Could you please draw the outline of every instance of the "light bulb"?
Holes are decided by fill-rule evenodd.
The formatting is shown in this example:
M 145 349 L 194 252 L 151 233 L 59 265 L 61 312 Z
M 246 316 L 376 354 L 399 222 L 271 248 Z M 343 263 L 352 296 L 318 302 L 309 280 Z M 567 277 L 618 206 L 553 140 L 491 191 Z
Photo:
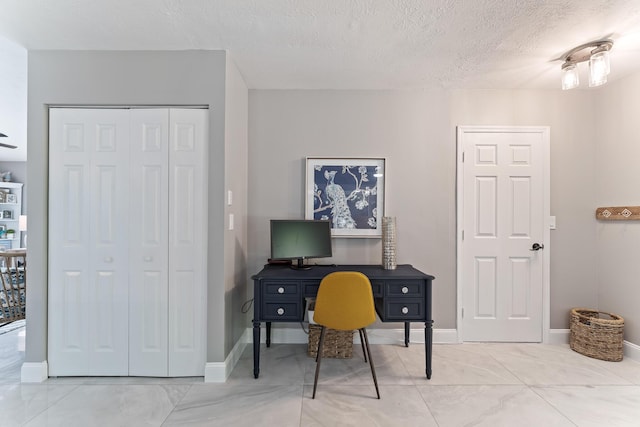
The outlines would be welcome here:
M 610 72 L 609 52 L 607 48 L 601 47 L 594 50 L 591 55 L 589 61 L 590 76 L 589 83 L 589 87 L 594 87 L 599 86 L 607 82 L 607 76 Z
M 577 64 L 572 62 L 565 62 L 562 67 L 562 89 L 565 90 L 572 89 L 578 87 L 579 83 L 579 77 L 578 73 Z

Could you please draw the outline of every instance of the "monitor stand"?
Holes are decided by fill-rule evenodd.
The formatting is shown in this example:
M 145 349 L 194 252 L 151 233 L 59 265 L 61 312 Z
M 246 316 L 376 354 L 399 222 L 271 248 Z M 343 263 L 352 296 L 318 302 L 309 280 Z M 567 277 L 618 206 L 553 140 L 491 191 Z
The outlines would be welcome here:
M 311 268 L 312 267 L 308 265 L 304 265 L 304 259 L 302 258 L 298 258 L 296 263 L 292 263 L 290 267 L 293 269 L 298 270 L 310 270 Z

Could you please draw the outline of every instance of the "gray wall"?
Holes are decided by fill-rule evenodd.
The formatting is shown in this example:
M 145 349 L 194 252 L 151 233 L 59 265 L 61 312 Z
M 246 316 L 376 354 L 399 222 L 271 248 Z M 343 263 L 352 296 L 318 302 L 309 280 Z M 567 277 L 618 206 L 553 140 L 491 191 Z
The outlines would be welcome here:
M 30 273 L 27 299 L 29 310 L 27 326 L 26 362 L 40 362 L 47 359 L 47 221 L 48 131 L 47 108 L 49 104 L 70 105 L 208 105 L 210 109 L 209 190 L 209 220 L 208 243 L 209 269 L 208 302 L 218 304 L 209 308 L 207 361 L 225 361 L 224 345 L 225 325 L 218 316 L 224 312 L 224 265 L 223 261 L 224 245 L 223 235 L 224 219 L 224 143 L 225 71 L 226 53 L 221 51 L 100 51 L 30 51 L 29 55 L 28 74 L 28 166 L 27 179 L 29 183 L 29 261 Z
M 225 291 L 224 308 L 226 328 L 225 343 L 225 354 L 229 353 L 247 329 L 247 320 L 242 312 L 242 307 L 247 298 L 249 286 L 247 266 L 247 240 L 248 148 L 248 91 L 243 79 L 233 61 L 228 60 L 226 69 L 225 128 L 225 148 L 226 152 L 225 171 L 225 189 L 232 192 L 232 204 L 225 203 Z M 234 216 L 233 230 L 229 230 L 229 214 Z
M 598 120 L 596 150 L 597 156 L 595 188 L 597 199 L 593 207 L 620 206 L 640 206 L 640 180 L 637 175 L 640 168 L 640 140 L 638 128 L 638 113 L 640 109 L 640 72 L 625 79 L 608 84 L 605 91 L 598 91 L 596 98 L 595 109 Z M 623 316 L 625 320 L 625 339 L 640 346 L 640 221 L 596 221 L 597 243 L 595 248 L 598 264 L 598 280 L 599 310 L 610 312 Z
M 597 306 L 594 205 L 595 140 L 593 134 L 594 117 L 590 92 L 532 91 L 410 91 L 283 91 L 251 90 L 249 100 L 249 267 L 256 272 L 269 256 L 268 223 L 269 218 L 294 218 L 304 216 L 304 160 L 305 156 L 350 157 L 383 157 L 387 158 L 386 213 L 397 217 L 398 262 L 410 264 L 436 277 L 433 290 L 435 328 L 456 328 L 455 196 L 456 192 L 456 125 L 543 125 L 551 127 L 551 214 L 557 216 L 558 230 L 552 231 L 549 252 L 551 256 L 551 328 L 568 328 L 568 310 L 575 306 Z M 380 241 L 373 239 L 335 239 L 333 262 L 344 263 L 380 263 Z
M 279 91 L 251 90 L 249 100 L 249 263 L 251 271 L 258 271 L 269 256 L 269 218 L 300 218 L 304 216 L 305 157 L 385 157 L 387 161 L 385 192 L 385 214 L 397 217 L 398 259 L 436 276 L 434 287 L 436 328 L 449 328 L 455 326 L 455 312 L 449 308 L 455 304 L 455 174 L 445 172 L 455 169 L 455 145 L 452 139 L 454 133 L 449 127 L 449 98 L 444 92 L 354 91 Z M 380 239 L 343 239 L 334 239 L 334 258 L 322 262 L 353 263 L 381 263 Z

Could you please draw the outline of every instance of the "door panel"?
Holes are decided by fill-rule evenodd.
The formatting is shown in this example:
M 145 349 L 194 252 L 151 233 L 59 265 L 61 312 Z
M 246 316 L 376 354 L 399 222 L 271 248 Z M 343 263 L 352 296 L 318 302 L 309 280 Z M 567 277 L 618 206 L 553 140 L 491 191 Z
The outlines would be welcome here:
M 128 292 L 126 276 L 128 257 L 126 238 L 128 220 L 127 195 L 118 195 L 116 202 L 116 188 L 125 188 L 128 181 L 128 117 L 124 110 L 101 110 L 102 114 L 99 119 L 87 109 L 50 109 L 50 162 L 49 191 L 49 374 L 54 375 L 126 375 L 128 371 L 128 348 L 127 339 L 128 317 Z
M 534 242 L 542 243 L 545 236 L 544 227 L 548 203 L 545 199 L 544 152 L 549 137 L 544 128 L 512 129 L 473 128 L 463 127 L 459 129 L 459 146 L 463 153 L 463 161 L 461 165 L 462 190 L 459 216 L 462 230 L 459 257 L 459 276 L 462 336 L 462 341 L 511 341 L 538 342 L 542 340 L 543 315 L 543 281 L 544 251 L 530 251 Z
M 204 375 L 206 336 L 206 288 L 200 284 L 206 283 L 206 248 L 201 237 L 207 234 L 205 213 L 206 209 L 205 177 L 204 172 L 208 137 L 207 110 L 170 109 L 171 146 L 169 168 L 169 196 L 173 207 L 170 211 L 169 224 L 169 233 L 171 240 L 169 246 L 170 267 L 169 278 L 169 293 L 171 301 L 169 311 L 169 376 L 197 376 Z
M 474 311 L 475 316 L 479 318 L 488 318 L 495 319 L 497 316 L 496 304 L 497 286 L 497 281 L 496 272 L 497 274 L 496 258 L 492 257 L 476 257 L 475 290 L 474 295 L 477 295 L 476 302 L 476 307 Z
M 135 221 L 136 227 L 131 231 L 130 242 L 131 261 L 130 266 L 130 292 L 132 300 L 130 308 L 130 375 L 141 376 L 167 376 L 168 364 L 168 267 L 169 263 L 168 252 L 168 174 L 169 114 L 167 109 L 131 109 L 132 120 L 131 158 L 132 192 L 138 196 L 131 198 L 131 212 L 137 213 Z
M 88 312 L 90 352 L 89 375 L 128 375 L 128 266 L 129 262 L 128 243 L 129 216 L 128 201 L 129 192 L 122 192 L 129 181 L 129 120 L 128 115 L 121 110 L 109 110 L 99 116 L 93 115 L 87 118 L 87 122 L 91 123 L 91 137 L 87 138 L 85 147 L 91 149 L 90 160 L 91 167 L 90 192 L 81 196 L 89 199 L 90 214 L 88 219 L 90 238 L 86 247 L 90 255 L 91 282 L 88 306 Z

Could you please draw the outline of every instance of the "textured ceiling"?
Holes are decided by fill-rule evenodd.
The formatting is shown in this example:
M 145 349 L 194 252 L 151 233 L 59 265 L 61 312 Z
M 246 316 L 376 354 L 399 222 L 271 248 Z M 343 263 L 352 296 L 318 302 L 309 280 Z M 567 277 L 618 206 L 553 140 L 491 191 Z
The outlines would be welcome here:
M 612 81 L 640 69 L 640 1 L 633 0 L 265 0 L 0 0 L 0 35 L 28 49 L 169 50 L 194 49 L 223 49 L 229 52 L 251 89 L 343 89 L 520 88 L 559 89 L 560 56 L 569 49 L 589 41 L 609 37 L 616 41 L 612 52 Z

